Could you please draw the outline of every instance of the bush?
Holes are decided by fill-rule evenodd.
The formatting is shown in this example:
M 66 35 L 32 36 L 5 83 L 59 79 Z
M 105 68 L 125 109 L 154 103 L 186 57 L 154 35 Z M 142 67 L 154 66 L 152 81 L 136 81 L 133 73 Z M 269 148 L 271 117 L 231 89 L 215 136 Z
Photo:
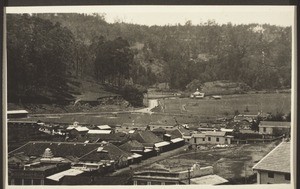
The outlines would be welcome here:
M 143 106 L 143 103 L 144 93 L 147 93 L 147 89 L 139 85 L 125 85 L 122 89 L 121 87 L 120 93 L 123 97 L 123 98 L 129 102 L 132 106 L 137 107 Z

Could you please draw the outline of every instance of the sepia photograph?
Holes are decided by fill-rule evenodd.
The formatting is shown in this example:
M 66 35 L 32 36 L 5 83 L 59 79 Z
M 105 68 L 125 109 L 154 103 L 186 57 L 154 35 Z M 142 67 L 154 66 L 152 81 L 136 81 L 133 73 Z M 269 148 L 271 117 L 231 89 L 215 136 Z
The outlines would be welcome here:
M 295 130 L 296 124 L 295 81 L 295 8 L 291 6 L 167 6 L 74 6 L 30 7 L 8 7 L 5 14 L 6 28 L 6 151 L 6 184 L 8 188 L 27 185 L 41 185 L 61 187 L 81 185 L 87 187 L 102 185 L 130 186 L 145 185 L 191 185 L 195 187 L 238 186 L 254 185 L 258 187 L 280 184 L 280 188 L 293 188 L 295 180 Z

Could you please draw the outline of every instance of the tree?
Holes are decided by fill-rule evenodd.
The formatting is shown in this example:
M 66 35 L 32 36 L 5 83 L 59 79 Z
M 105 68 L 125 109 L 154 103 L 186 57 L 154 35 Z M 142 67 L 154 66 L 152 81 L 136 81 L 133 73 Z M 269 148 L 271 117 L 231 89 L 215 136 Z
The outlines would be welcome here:
M 7 28 L 8 32 L 8 52 L 8 96 L 9 101 L 18 101 L 19 98 L 27 97 L 27 100 L 36 101 L 38 100 L 37 96 L 44 98 L 47 96 L 57 100 L 65 100 L 71 96 L 66 93 L 68 93 L 67 78 L 68 73 L 67 71 L 73 63 L 73 53 L 74 39 L 72 34 L 68 29 L 64 28 L 58 23 L 54 24 L 49 21 L 41 19 L 35 16 L 25 15 L 8 15 L 7 19 L 9 24 Z
M 121 86 L 125 84 L 125 79 L 129 79 L 129 74 L 130 66 L 133 62 L 133 54 L 129 47 L 129 45 L 127 41 L 121 38 L 117 38 L 112 41 L 106 41 L 101 38 L 98 43 L 96 57 L 95 61 L 96 75 L 97 79 L 103 83 L 107 83 L 118 86 Z

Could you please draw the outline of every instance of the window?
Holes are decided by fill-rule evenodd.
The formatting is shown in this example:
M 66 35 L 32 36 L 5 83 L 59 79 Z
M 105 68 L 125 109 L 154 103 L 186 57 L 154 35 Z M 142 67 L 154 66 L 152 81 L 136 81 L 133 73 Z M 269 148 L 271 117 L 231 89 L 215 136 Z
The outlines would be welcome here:
M 286 173 L 285 176 L 285 180 L 290 180 L 290 173 Z
M 264 126 L 263 131 L 264 132 L 266 132 L 266 128 Z
M 268 172 L 268 178 L 274 178 L 274 173 L 272 172 Z
M 187 139 L 188 142 L 191 140 Z
M 219 138 L 217 136 L 216 141 L 219 142 Z
M 205 138 L 203 138 L 203 141 L 205 141 Z
M 194 139 L 194 143 L 197 143 L 197 141 L 195 137 Z
M 211 141 L 211 137 L 208 137 L 208 141 Z

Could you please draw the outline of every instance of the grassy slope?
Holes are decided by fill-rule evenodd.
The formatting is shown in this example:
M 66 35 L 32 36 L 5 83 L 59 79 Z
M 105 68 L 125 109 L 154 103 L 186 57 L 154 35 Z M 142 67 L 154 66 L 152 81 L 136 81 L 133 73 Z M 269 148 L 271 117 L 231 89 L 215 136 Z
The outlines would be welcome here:
M 86 102 L 93 101 L 97 101 L 97 99 L 100 99 L 120 96 L 116 94 L 108 91 L 101 85 L 91 80 L 70 79 L 68 84 L 72 92 L 72 96 L 74 97 L 74 101 L 71 102 L 68 105 L 50 104 L 19 103 L 8 103 L 8 110 L 19 109 L 25 109 L 32 113 L 59 113 L 72 112 L 101 111 L 107 111 L 123 109 L 129 104 L 121 98 L 115 101 L 109 100 L 111 101 L 103 101 L 102 106 L 91 106 Z M 75 101 L 82 101 L 82 103 L 77 103 L 74 105 Z
M 165 113 L 179 113 L 181 112 L 189 114 L 196 114 L 204 116 L 206 115 L 208 116 L 212 115 L 217 116 L 223 116 L 227 114 L 231 115 L 234 114 L 234 111 L 237 110 L 241 113 L 243 113 L 247 106 L 249 111 L 245 114 L 257 114 L 259 109 L 266 113 L 269 112 L 275 113 L 278 112 L 289 113 L 291 110 L 291 93 L 270 93 L 268 94 L 251 94 L 233 95 L 229 95 L 223 96 L 221 100 L 216 100 L 207 98 L 201 99 L 191 99 L 187 98 L 171 99 L 166 99 L 160 102 L 165 103 Z M 185 106 L 184 110 L 183 111 L 182 106 Z

